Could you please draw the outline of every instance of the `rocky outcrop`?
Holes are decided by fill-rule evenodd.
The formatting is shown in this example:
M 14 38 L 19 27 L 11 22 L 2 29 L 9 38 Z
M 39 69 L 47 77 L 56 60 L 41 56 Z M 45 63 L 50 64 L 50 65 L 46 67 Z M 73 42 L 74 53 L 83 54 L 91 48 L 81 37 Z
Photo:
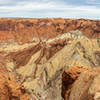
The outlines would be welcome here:
M 63 96 L 64 100 L 68 100 L 69 96 L 70 96 L 71 88 L 73 87 L 74 83 L 80 75 L 81 73 L 85 71 L 90 70 L 90 68 L 89 67 L 79 66 L 72 66 L 71 68 L 71 65 L 68 69 L 63 72 L 62 77 L 62 98 Z M 78 98 L 77 100 L 79 100 Z M 74 95 L 74 94 L 73 93 L 73 95 Z M 76 100 L 76 99 L 75 98 L 75 100 Z
M 98 67 L 97 68 L 91 68 L 89 70 L 84 70 L 84 68 L 81 67 L 81 69 L 83 69 L 83 71 L 80 73 L 80 76 L 79 73 L 77 72 L 77 70 L 74 70 L 74 72 L 71 72 L 71 70 L 67 71 L 65 76 L 66 76 L 66 79 L 65 80 L 67 80 L 67 81 L 65 82 L 66 84 L 65 86 L 68 86 L 69 88 L 70 88 L 70 90 L 69 89 L 66 89 L 66 92 L 65 92 L 65 99 L 64 100 L 100 100 L 100 88 L 99 89 L 100 79 L 99 78 L 100 78 L 100 68 Z M 69 87 L 67 84 L 71 79 L 67 80 L 68 79 L 67 77 L 69 77 L 70 76 L 71 78 L 73 78 L 72 76 L 73 76 L 73 73 L 75 76 L 74 77 L 77 77 L 76 79 L 74 78 L 74 82 L 73 83 L 70 83 Z M 80 68 L 78 66 L 77 69 L 79 69 L 80 70 Z M 74 73 L 77 73 L 77 74 L 74 74 Z M 77 77 L 77 74 L 78 74 L 78 77 Z M 74 68 L 74 67 L 71 67 Z M 69 73 L 71 73 L 69 74 Z M 71 85 L 71 87 L 70 86 Z M 70 68 L 71 69 L 71 68 Z M 68 81 L 68 82 L 67 82 Z M 69 94 L 68 94 L 69 93 Z
M 62 74 L 65 70 L 71 66 L 81 66 L 94 67 L 100 66 L 100 54 L 99 56 L 100 50 L 100 38 L 95 36 L 98 34 L 99 36 L 99 32 L 91 35 L 91 34 L 94 29 L 92 31 L 91 25 L 93 25 L 97 23 L 99 23 L 99 21 L 86 20 L 82 19 L 79 20 L 51 19 L 2 19 L 2 21 L 0 19 L 0 23 L 2 22 L 1 27 L 0 38 L 1 42 L 0 43 L 0 66 L 5 67 L 9 72 L 9 74 L 13 74 L 16 80 L 17 81 L 23 85 L 20 86 L 24 86 L 25 90 L 28 90 L 25 92 L 30 95 L 30 99 L 37 100 L 62 100 L 61 92 L 62 88 Z M 68 85 L 69 92 L 73 84 L 75 79 L 79 76 L 81 71 L 89 69 L 90 68 L 85 68 L 78 70 L 77 71 L 77 67 L 76 68 L 77 72 L 73 74 L 73 78 L 71 82 L 70 89 Z M 64 94 L 67 87 L 63 87 L 63 89 L 65 89 L 62 94 L 64 98 L 65 98 Z M 86 30 L 91 30 L 91 32 L 89 31 L 84 32 L 86 27 Z M 80 26 L 81 23 L 82 25 L 79 29 L 78 24 Z M 74 74 L 78 76 L 74 78 Z M 96 27 L 99 27 L 99 24 L 97 24 Z M 67 96 L 70 93 L 68 92 Z M 88 27 L 84 26 L 88 25 Z M 82 31 L 83 26 L 84 28 Z M 71 71 L 74 72 L 74 70 Z M 70 79 L 69 82 L 70 84 Z
M 2 67 L 0 67 L 0 100 L 29 100 L 30 97 L 26 92 L 25 88 L 20 84 L 22 83 L 18 83 L 15 78 L 13 74 L 10 73 L 10 75 L 7 69 Z
M 38 19 L 5 19 L 1 18 L 0 21 L 0 40 L 2 43 L 6 42 L 7 43 L 16 42 L 21 44 L 29 42 L 35 41 L 39 39 L 40 40 L 46 39 L 46 40 L 57 36 L 58 35 L 74 30 L 79 30 L 85 35 L 88 37 L 92 38 L 97 37 L 100 35 L 100 21 L 96 20 L 91 20 L 81 19 L 75 20 L 77 19 L 64 19 L 60 18 L 54 19 L 50 18 L 42 19 L 44 18 Z

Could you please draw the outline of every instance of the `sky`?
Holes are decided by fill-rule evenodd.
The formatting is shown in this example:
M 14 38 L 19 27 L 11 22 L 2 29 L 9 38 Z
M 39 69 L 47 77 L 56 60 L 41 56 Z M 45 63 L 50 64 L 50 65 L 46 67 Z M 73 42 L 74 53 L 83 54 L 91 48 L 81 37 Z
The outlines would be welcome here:
M 16 17 L 29 18 L 35 18 L 50 17 L 54 18 L 58 17 L 67 18 L 79 18 L 96 19 L 100 19 L 100 0 L 0 0 L 0 17 L 11 17 L 11 18 L 15 17 L 16 19 Z

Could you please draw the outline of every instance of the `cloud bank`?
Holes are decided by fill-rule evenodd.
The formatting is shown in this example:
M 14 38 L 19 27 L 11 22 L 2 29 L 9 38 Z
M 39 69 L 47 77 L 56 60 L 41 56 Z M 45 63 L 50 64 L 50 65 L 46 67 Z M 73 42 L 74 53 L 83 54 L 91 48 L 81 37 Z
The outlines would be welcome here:
M 29 17 L 32 18 L 49 17 L 55 17 L 72 18 L 87 18 L 96 19 L 100 19 L 100 7 L 98 6 L 99 4 L 99 0 L 85 0 L 83 3 L 83 0 L 0 0 L 0 17 L 21 17 L 25 18 Z

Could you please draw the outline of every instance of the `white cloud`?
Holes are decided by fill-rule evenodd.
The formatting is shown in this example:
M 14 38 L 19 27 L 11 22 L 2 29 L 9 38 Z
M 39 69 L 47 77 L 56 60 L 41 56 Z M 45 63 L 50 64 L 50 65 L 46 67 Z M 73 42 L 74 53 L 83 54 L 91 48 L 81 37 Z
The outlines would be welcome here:
M 88 18 L 96 18 L 100 19 L 100 8 L 95 6 L 80 6 L 70 5 L 66 3 L 66 5 L 63 1 L 62 3 L 61 0 L 49 1 L 51 0 L 42 0 L 44 2 L 41 2 L 41 0 L 37 0 L 38 1 L 34 0 L 36 1 L 32 0 L 26 1 L 27 0 L 22 1 L 16 0 L 14 1 L 17 2 L 14 6 L 4 5 L 6 6 L 0 6 L 0 17 L 62 17 L 69 18 L 67 17 L 72 18 L 81 18 L 79 17 Z M 12 0 L 7 0 L 9 4 Z M 3 2 L 3 0 L 0 0 L 1 1 Z M 95 0 L 91 0 L 93 1 Z
M 100 0 L 87 0 L 88 5 L 89 4 L 96 5 L 100 5 Z
M 52 9 L 60 6 L 58 5 L 60 4 L 55 4 L 57 3 L 50 1 L 52 2 L 42 2 L 44 3 L 40 2 L 36 2 L 30 1 L 32 2 L 25 1 L 24 2 L 20 2 L 16 5 L 12 6 L 7 5 L 5 6 L 0 6 L 0 10 L 8 10 L 12 11 L 23 10 L 32 10 L 45 9 L 50 9 L 48 8 Z
M 0 0 L 0 4 L 2 5 L 3 4 L 7 5 L 11 4 L 15 4 L 19 1 L 13 0 Z

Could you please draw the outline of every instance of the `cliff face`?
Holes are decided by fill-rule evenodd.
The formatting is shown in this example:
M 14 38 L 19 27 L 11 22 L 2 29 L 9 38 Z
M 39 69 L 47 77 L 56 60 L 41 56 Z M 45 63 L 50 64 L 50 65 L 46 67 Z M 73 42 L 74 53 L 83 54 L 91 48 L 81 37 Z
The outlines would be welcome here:
M 19 43 L 22 43 L 31 42 L 35 39 L 36 41 L 36 37 L 43 39 L 47 39 L 55 37 L 60 34 L 62 34 L 68 32 L 72 30 L 78 30 L 80 31 L 87 36 L 93 38 L 98 36 L 99 34 L 100 36 L 100 21 L 91 20 L 79 19 L 78 20 L 72 19 L 64 19 L 60 18 L 56 19 L 46 18 L 48 19 L 44 19 L 40 18 L 42 19 L 0 19 L 0 39 L 2 42 L 6 42 L 7 40 L 11 41 L 15 41 Z
M 89 67 L 87 68 L 100 66 L 100 41 L 99 34 L 100 36 L 99 30 L 100 24 L 99 26 L 100 21 L 95 21 L 82 19 L 78 20 L 60 19 L 1 19 L 0 22 L 1 23 L 0 30 L 0 65 L 1 67 L 5 67 L 8 71 L 8 73 L 10 73 L 14 74 L 15 81 L 21 83 L 27 91 L 27 93 L 31 95 L 29 99 L 36 100 L 62 100 L 61 92 L 62 90 L 62 74 L 64 70 L 71 66 L 85 66 Z M 64 87 L 63 97 L 65 98 L 66 86 L 63 85 Z M 70 90 L 70 87 L 67 88 Z

